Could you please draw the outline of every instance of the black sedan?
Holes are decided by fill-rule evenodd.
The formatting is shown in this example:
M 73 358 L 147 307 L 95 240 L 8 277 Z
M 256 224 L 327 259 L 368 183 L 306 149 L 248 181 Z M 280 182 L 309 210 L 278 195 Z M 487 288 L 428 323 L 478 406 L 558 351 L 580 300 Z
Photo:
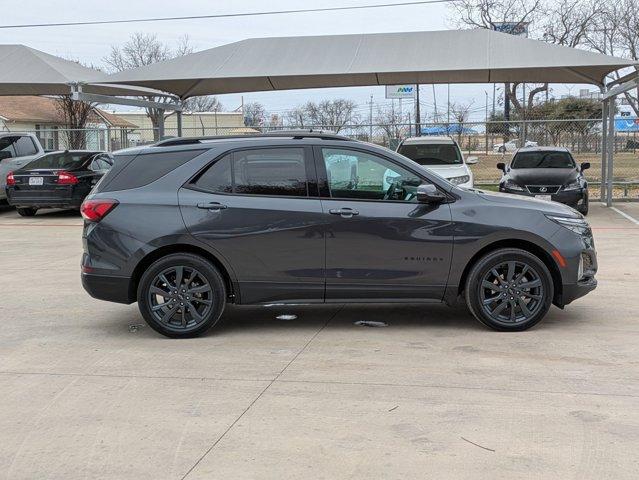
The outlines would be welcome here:
M 72 150 L 49 153 L 34 160 L 23 167 L 8 174 L 6 181 L 6 191 L 9 204 L 15 206 L 20 216 L 33 216 L 39 208 L 68 208 L 79 209 L 81 204 L 96 183 L 113 166 L 113 159 L 110 154 L 104 152 Z
M 510 164 L 498 163 L 496 167 L 503 171 L 503 175 L 499 187 L 500 192 L 536 197 L 543 200 L 554 201 L 565 204 L 586 215 L 589 209 L 587 182 L 584 176 L 583 172 L 590 167 L 590 163 L 577 164 L 569 150 L 564 148 L 550 147 L 520 148 L 515 154 Z

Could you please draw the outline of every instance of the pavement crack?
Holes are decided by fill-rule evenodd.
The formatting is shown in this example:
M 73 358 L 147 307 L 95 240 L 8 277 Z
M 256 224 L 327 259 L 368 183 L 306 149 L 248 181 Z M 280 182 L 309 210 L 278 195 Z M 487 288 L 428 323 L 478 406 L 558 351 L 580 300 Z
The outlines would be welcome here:
M 229 432 L 270 388 L 285 372 L 309 346 L 315 339 L 343 309 L 345 305 L 342 305 L 313 335 L 306 343 L 282 369 L 260 392 L 239 415 L 198 459 L 180 479 L 183 480 L 187 478 L 210 452 L 214 449 Z

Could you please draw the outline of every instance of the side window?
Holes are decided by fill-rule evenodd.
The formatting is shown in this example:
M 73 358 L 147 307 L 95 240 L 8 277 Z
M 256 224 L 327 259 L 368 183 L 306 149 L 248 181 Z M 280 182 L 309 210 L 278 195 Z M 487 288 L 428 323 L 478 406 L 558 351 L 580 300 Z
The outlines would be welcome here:
M 0 160 L 7 158 L 12 158 L 16 156 L 14 145 L 18 137 L 2 137 L 0 140 Z
M 17 156 L 27 156 L 34 155 L 38 153 L 38 151 L 31 137 L 26 136 L 22 136 L 17 138 L 15 146 L 17 152 Z
M 289 196 L 308 196 L 308 184 L 305 165 L 304 150 L 300 148 L 272 148 L 270 149 L 257 149 L 234 152 L 225 156 L 214 163 L 194 181 L 195 186 L 211 192 L 245 194 Z
M 112 161 L 108 156 L 104 155 L 96 155 L 89 165 L 89 170 L 96 171 L 104 171 L 109 170 L 112 165 Z
M 304 150 L 300 148 L 275 148 L 273 149 L 251 150 L 236 152 L 233 155 L 234 192 L 240 194 L 252 194 L 294 196 L 308 196 L 308 189 L 304 155 Z
M 413 173 L 390 161 L 378 156 L 353 150 L 341 149 L 323 148 L 322 153 L 326 170 L 330 193 L 332 198 L 397 201 L 416 201 L 416 188 L 422 183 L 422 179 Z
M 132 158 L 127 155 L 115 156 L 114 168 L 109 171 L 99 191 L 106 192 L 130 189 L 144 186 L 155 181 L 204 152 L 205 150 L 164 151 L 160 148 L 156 149 L 151 148 L 146 152 L 141 153 Z
M 197 187 L 211 192 L 222 193 L 232 193 L 233 189 L 232 182 L 231 159 L 231 155 L 229 154 L 217 161 L 206 170 L 199 177 L 194 183 Z

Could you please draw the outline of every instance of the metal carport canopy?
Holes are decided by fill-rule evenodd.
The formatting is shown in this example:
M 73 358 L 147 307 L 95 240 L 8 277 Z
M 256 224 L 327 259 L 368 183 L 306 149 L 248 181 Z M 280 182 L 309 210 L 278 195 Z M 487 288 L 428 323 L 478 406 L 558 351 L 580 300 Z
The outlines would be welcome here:
M 267 38 L 248 39 L 147 66 L 110 75 L 108 82 L 148 87 L 172 93 L 184 99 L 199 95 L 311 88 L 425 83 L 494 83 L 511 82 L 586 83 L 602 86 L 606 75 L 618 69 L 635 65 L 634 61 L 546 43 L 484 29 L 469 30 Z
M 107 74 L 94 69 L 85 67 L 75 62 L 51 55 L 23 45 L 0 45 L 0 64 L 4 66 L 0 71 L 0 95 L 66 95 L 79 91 L 89 94 L 99 95 L 124 96 L 162 95 L 163 93 L 142 88 L 107 84 L 108 78 Z M 120 103 L 114 98 L 109 98 L 113 103 Z

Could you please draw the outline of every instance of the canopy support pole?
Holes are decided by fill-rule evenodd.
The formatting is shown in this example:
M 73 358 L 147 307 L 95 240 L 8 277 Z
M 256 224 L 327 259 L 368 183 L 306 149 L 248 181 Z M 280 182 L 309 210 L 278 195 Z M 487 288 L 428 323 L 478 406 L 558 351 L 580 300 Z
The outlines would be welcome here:
M 182 111 L 180 110 L 176 112 L 177 118 L 176 116 L 177 126 L 177 134 L 178 138 L 183 136 L 182 117 Z
M 608 153 L 607 160 L 607 165 L 606 186 L 607 190 L 606 195 L 606 206 L 611 207 L 612 205 L 613 189 L 613 174 L 614 152 L 614 131 L 615 97 L 612 97 L 608 103 L 608 123 L 607 146 Z
M 158 136 L 160 141 L 164 139 L 165 133 L 165 110 L 163 109 L 159 109 L 158 124 Z
M 606 193 L 606 186 L 607 164 L 607 132 L 608 130 L 607 126 L 608 116 L 608 100 L 604 100 L 602 107 L 602 122 L 601 157 L 600 198 L 603 203 Z

